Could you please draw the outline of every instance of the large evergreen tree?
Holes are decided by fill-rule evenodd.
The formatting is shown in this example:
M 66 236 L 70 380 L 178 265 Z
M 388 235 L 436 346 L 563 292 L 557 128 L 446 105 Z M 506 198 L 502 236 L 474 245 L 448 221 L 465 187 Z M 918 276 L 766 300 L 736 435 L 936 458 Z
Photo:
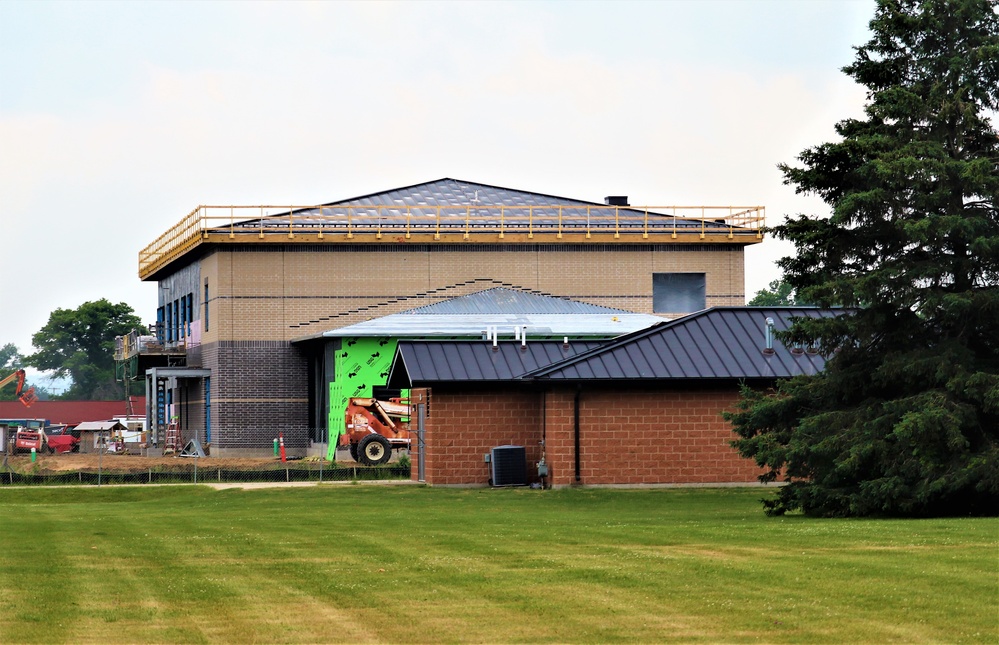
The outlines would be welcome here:
M 868 89 L 865 118 L 844 120 L 836 125 L 841 140 L 804 150 L 796 166 L 781 166 L 786 181 L 800 193 L 820 195 L 831 208 L 831 216 L 791 216 L 774 232 L 795 245 L 797 255 L 780 260 L 785 279 L 803 299 L 823 306 L 844 305 L 852 312 L 833 320 L 808 320 L 795 325 L 787 339 L 818 345 L 829 359 L 824 374 L 792 380 L 767 393 L 746 391 L 740 411 L 732 415 L 739 451 L 768 469 L 765 479 L 790 481 L 765 507 L 773 514 L 798 509 L 817 515 L 925 515 L 999 512 L 999 140 L 993 123 L 999 104 L 999 13 L 991 0 L 879 0 L 869 42 L 857 48 L 854 62 L 842 70 Z
M 104 298 L 97 301 L 84 303 L 76 309 L 57 309 L 51 313 L 48 323 L 32 337 L 32 342 L 37 351 L 24 359 L 26 363 L 42 370 L 51 370 L 58 376 L 71 376 L 72 385 L 62 398 L 73 399 L 115 399 L 124 396 L 123 386 L 115 381 L 114 354 L 114 338 L 136 329 L 144 331 L 140 320 L 126 303 L 113 304 Z

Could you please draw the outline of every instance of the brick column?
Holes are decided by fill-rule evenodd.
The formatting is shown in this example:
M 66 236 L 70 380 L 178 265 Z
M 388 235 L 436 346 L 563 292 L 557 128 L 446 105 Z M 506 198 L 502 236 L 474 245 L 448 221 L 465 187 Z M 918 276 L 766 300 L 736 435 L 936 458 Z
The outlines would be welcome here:
M 542 412 L 545 420 L 546 450 L 546 459 L 549 469 L 548 483 L 553 487 L 563 487 L 576 484 L 575 477 L 574 401 L 575 391 L 570 389 L 557 389 L 546 392 L 545 401 L 545 408 Z

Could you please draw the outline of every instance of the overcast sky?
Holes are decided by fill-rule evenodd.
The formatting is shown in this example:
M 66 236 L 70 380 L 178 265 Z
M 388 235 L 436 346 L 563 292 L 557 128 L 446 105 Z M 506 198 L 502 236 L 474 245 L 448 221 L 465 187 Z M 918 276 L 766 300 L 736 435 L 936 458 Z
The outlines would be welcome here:
M 0 1 L 0 297 L 0 345 L 11 341 L 28 354 L 31 335 L 45 324 L 51 311 L 102 298 L 130 304 L 145 322 L 154 320 L 157 290 L 137 277 L 137 252 L 199 204 L 319 203 L 446 177 L 597 201 L 610 194 L 629 195 L 632 204 L 765 205 L 771 225 L 796 212 L 826 213 L 825 205 L 783 186 L 776 164 L 793 161 L 801 149 L 833 139 L 835 121 L 861 114 L 865 93 L 839 70 L 867 38 L 873 0 L 593 2 L 251 2 L 24 2 Z M 747 292 L 750 296 L 780 275 L 773 262 L 790 249 L 770 238 L 747 252 Z

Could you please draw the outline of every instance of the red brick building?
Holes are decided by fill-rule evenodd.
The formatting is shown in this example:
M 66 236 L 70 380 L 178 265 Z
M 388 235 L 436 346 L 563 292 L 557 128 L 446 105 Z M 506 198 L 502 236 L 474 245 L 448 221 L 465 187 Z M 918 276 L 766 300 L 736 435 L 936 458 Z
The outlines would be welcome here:
M 627 335 L 591 350 L 576 353 L 571 344 L 543 341 L 525 344 L 460 341 L 400 341 L 389 382 L 398 387 L 412 386 L 424 437 L 413 447 L 413 477 L 434 485 L 488 485 L 492 474 L 487 457 L 496 446 L 522 446 L 527 459 L 526 481 L 539 481 L 537 465 L 544 458 L 549 485 L 642 485 L 755 483 L 761 471 L 752 461 L 741 458 L 729 443 L 736 437 L 721 414 L 735 406 L 741 382 L 758 387 L 772 386 L 777 379 L 815 373 L 823 368 L 825 359 L 811 348 L 785 347 L 772 333 L 789 327 L 793 318 L 838 315 L 836 311 L 807 308 L 717 307 Z M 550 360 L 554 351 L 563 351 L 563 357 Z

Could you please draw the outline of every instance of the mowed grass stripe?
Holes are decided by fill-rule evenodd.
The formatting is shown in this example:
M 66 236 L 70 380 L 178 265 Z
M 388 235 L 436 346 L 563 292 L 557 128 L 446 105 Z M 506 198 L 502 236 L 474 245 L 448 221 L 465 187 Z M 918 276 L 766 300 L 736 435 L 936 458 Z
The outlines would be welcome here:
M 180 486 L 85 489 L 2 489 L 0 495 L 0 642 L 191 642 L 829 642 L 995 642 L 999 637 L 999 522 L 993 518 L 926 520 L 818 520 L 801 517 L 766 518 L 759 507 L 760 490 L 468 490 L 350 486 L 222 491 Z

